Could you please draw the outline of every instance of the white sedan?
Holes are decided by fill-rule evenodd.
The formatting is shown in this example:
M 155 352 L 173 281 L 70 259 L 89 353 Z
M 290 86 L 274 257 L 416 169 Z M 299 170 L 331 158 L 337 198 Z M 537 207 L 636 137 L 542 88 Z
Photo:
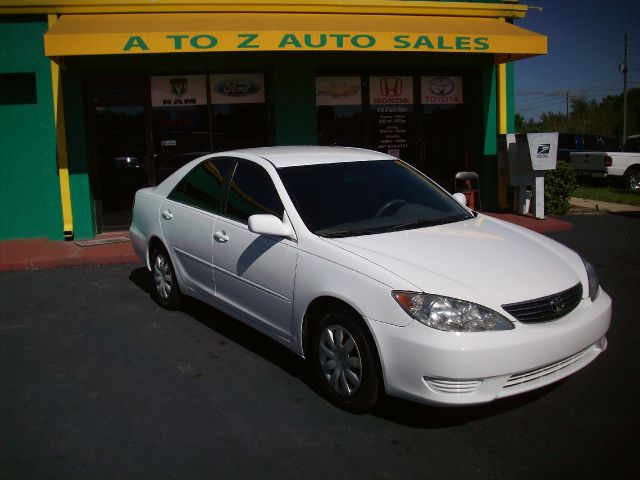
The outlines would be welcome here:
M 376 406 L 386 393 L 424 403 L 444 405 L 478 404 L 538 388 L 564 378 L 585 366 L 605 350 L 611 311 L 611 298 L 600 288 L 594 269 L 575 252 L 543 236 L 472 211 L 414 168 L 394 157 L 369 150 L 333 147 L 272 147 L 216 153 L 193 160 L 157 186 L 136 193 L 131 233 L 134 248 L 151 272 L 154 299 L 165 308 L 177 308 L 184 294 L 199 299 L 263 332 L 308 360 L 318 385 L 329 400 L 349 411 L 366 411 Z

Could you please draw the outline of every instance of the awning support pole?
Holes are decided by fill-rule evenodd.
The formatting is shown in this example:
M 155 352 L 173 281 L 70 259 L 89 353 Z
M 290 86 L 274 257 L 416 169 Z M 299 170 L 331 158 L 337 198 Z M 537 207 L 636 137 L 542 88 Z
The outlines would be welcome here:
M 499 63 L 497 66 L 497 118 L 498 134 L 507 134 L 507 80 L 506 63 Z M 506 170 L 507 166 L 500 164 L 498 177 L 498 205 L 501 210 L 508 206 L 507 197 L 507 175 Z
M 57 63 L 51 60 L 51 71 L 54 115 L 54 119 L 56 131 L 56 142 L 58 173 L 59 177 L 63 223 L 63 232 L 65 240 L 72 240 L 74 236 L 72 208 L 68 162 L 68 158 L 62 87 L 60 67 Z M 48 21 L 49 29 L 57 20 L 57 14 L 48 14 Z

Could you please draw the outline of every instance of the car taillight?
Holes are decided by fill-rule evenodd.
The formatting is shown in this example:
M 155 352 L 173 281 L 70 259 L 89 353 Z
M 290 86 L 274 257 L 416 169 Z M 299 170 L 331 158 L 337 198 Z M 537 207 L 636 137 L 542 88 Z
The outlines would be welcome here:
M 605 155 L 604 158 L 604 166 L 607 167 L 611 167 L 612 165 L 612 157 L 608 155 Z

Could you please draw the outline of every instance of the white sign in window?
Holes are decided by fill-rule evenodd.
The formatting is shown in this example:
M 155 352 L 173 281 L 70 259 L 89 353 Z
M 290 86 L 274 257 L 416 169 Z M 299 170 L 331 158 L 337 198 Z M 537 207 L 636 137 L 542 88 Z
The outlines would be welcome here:
M 463 104 L 463 80 L 461 76 L 423 76 L 421 79 L 421 104 Z
M 387 105 L 412 105 L 414 101 L 413 90 L 413 78 L 410 76 L 372 76 L 370 79 L 370 105 L 374 106 Z
M 212 104 L 237 104 L 260 103 L 265 103 L 264 74 L 217 74 L 215 75 L 210 75 L 210 82 L 211 98 Z
M 206 84 L 206 75 L 177 75 L 175 76 L 151 76 L 151 95 L 153 107 L 175 107 L 186 106 L 207 105 Z
M 362 105 L 362 100 L 361 81 L 359 76 L 352 76 L 348 77 L 316 77 L 316 106 L 322 106 Z

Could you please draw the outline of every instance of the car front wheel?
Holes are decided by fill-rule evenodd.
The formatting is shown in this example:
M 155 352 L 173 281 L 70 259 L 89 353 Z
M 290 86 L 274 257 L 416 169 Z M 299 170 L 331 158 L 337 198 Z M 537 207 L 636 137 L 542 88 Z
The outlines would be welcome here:
M 175 272 L 170 258 L 164 247 L 156 247 L 152 253 L 151 258 L 151 274 L 153 286 L 152 289 L 152 296 L 156 302 L 165 308 L 172 310 L 178 308 L 181 303 L 181 296 L 177 282 Z
M 330 312 L 322 315 L 311 327 L 310 350 L 309 358 L 316 383 L 324 395 L 333 403 L 343 409 L 357 413 L 363 413 L 371 410 L 379 404 L 383 396 L 378 359 L 374 345 L 361 322 L 352 315 L 344 312 Z

